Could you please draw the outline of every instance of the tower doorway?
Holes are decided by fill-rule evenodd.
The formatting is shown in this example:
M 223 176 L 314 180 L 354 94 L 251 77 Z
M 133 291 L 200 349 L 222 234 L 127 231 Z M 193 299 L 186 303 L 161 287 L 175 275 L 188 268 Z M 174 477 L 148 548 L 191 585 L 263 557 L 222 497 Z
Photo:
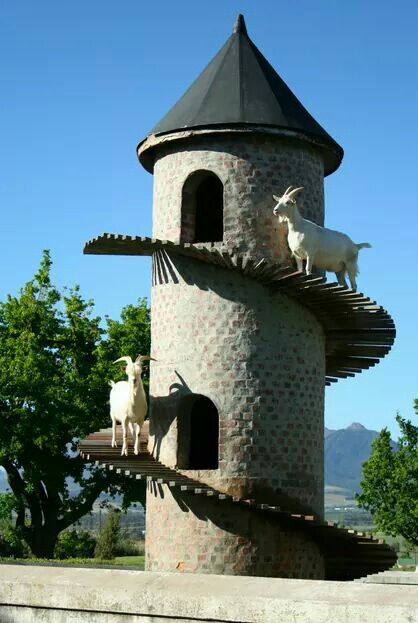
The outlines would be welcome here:
M 210 399 L 202 395 L 191 395 L 183 399 L 178 416 L 178 468 L 183 469 L 217 469 L 219 458 L 219 416 L 217 408 Z
M 183 187 L 182 198 L 182 209 L 181 242 L 214 242 L 223 240 L 223 212 L 224 208 L 223 193 L 223 185 L 220 179 L 213 173 L 209 171 L 196 171 L 188 177 Z

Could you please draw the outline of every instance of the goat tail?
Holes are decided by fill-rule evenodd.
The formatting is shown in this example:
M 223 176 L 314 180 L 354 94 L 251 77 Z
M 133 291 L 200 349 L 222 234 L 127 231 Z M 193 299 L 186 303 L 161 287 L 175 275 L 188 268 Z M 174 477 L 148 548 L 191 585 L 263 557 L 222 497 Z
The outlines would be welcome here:
M 370 243 L 366 242 L 362 243 L 359 243 L 355 245 L 357 248 L 359 250 L 363 248 L 370 248 L 373 246 Z
M 112 389 L 115 385 L 115 382 L 112 380 L 109 381 L 109 385 Z

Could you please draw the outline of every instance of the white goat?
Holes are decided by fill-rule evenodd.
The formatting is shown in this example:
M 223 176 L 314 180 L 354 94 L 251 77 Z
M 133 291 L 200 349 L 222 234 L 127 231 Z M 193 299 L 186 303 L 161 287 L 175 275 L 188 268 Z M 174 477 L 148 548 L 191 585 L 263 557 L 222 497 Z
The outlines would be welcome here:
M 352 290 L 357 291 L 356 276 L 359 273 L 357 263 L 359 249 L 372 247 L 369 243 L 356 244 L 346 235 L 340 232 L 322 227 L 302 217 L 299 212 L 294 198 L 304 187 L 292 189 L 291 185 L 281 197 L 272 196 L 277 203 L 272 213 L 288 223 L 288 245 L 295 260 L 299 271 L 303 271 L 303 260 L 306 259 L 306 274 L 311 274 L 313 265 L 319 269 L 335 272 L 340 285 L 348 287 L 344 276 L 348 273 Z
M 148 407 L 141 377 L 142 369 L 142 362 L 153 359 L 152 357 L 139 355 L 134 363 L 129 355 L 118 358 L 114 363 L 126 361 L 126 366 L 125 371 L 128 377 L 128 381 L 111 382 L 112 388 L 110 394 L 110 413 L 112 421 L 112 447 L 117 447 L 116 436 L 116 426 L 118 422 L 122 425 L 123 441 L 121 455 L 128 455 L 127 438 L 127 425 L 129 426 L 134 442 L 134 452 L 137 456 L 139 452 L 139 443 L 140 431 L 146 415 Z

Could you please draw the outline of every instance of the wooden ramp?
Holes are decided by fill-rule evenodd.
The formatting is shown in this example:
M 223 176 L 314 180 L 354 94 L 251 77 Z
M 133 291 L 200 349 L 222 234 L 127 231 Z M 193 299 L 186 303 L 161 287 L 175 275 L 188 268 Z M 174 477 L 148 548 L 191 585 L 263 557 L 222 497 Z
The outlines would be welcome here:
M 350 580 L 389 569 L 395 564 L 397 557 L 393 549 L 385 543 L 361 532 L 340 528 L 333 522 L 323 521 L 315 516 L 292 513 L 283 508 L 229 495 L 193 479 L 175 469 L 169 468 L 158 461 L 147 451 L 148 431 L 148 422 L 145 422 L 141 434 L 139 455 L 135 456 L 130 444 L 128 457 L 121 457 L 120 452 L 122 441 L 120 432 L 118 438 L 118 448 L 111 448 L 112 429 L 103 429 L 91 434 L 79 443 L 79 450 L 82 458 L 88 462 L 93 462 L 107 470 L 113 470 L 127 478 L 145 481 L 148 484 L 165 485 L 171 488 L 175 488 L 187 494 L 210 497 L 223 504 L 237 505 L 253 512 L 266 514 L 276 519 L 280 525 L 289 526 L 304 531 L 309 531 L 311 538 L 320 544 L 325 556 L 326 580 Z
M 188 243 L 177 244 L 167 240 L 105 233 L 87 242 L 84 248 L 84 254 L 135 255 L 141 256 L 153 255 L 155 259 L 153 271 L 153 283 L 157 283 L 163 271 L 164 255 L 171 254 L 181 255 L 219 267 L 220 269 L 236 271 L 292 298 L 297 300 L 314 314 L 324 327 L 326 338 L 326 373 L 325 382 L 328 386 L 342 378 L 352 377 L 377 364 L 390 350 L 395 340 L 396 332 L 393 320 L 386 310 L 364 295 L 334 283 L 328 283 L 325 278 L 297 272 L 291 267 L 263 258 L 256 259 L 245 254 L 235 253 L 218 245 L 211 247 L 209 243 L 194 244 Z

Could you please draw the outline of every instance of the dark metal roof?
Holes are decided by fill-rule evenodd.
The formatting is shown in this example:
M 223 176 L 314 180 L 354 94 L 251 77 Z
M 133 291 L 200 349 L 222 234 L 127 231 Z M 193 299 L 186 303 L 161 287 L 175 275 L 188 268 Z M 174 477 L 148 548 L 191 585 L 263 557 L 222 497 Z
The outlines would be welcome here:
M 326 174 L 330 173 L 338 167 L 343 156 L 343 150 L 317 122 L 304 107 L 251 40 L 248 35 L 243 16 L 239 15 L 234 26 L 233 32 L 224 45 L 180 99 L 156 125 L 150 134 L 159 135 L 187 129 L 220 126 L 264 126 L 294 131 L 318 140 L 326 150 Z

